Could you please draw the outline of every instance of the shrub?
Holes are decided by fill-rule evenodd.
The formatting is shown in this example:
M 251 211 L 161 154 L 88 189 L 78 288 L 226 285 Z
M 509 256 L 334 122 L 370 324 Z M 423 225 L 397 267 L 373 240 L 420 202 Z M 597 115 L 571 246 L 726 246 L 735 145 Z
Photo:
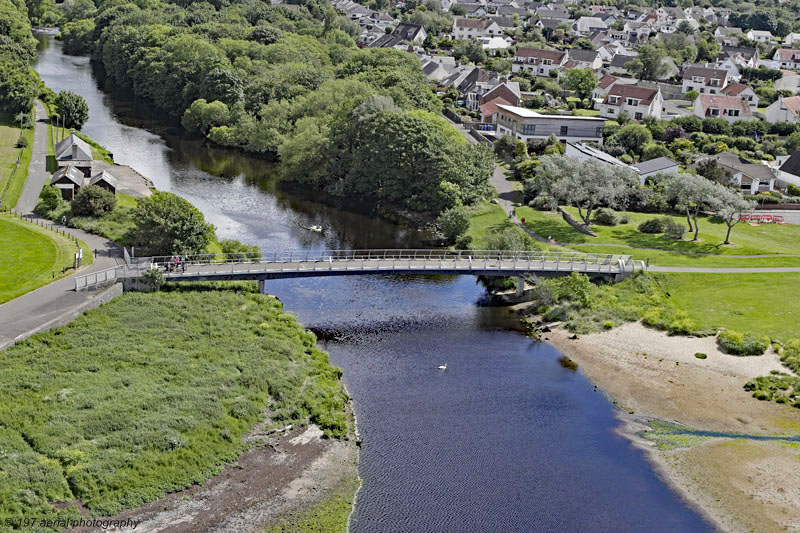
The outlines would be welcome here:
M 441 213 L 437 220 L 441 229 L 445 236 L 449 241 L 455 241 L 455 239 L 469 230 L 470 224 L 469 216 L 466 209 L 462 206 L 457 206 L 448 209 Z
M 457 237 L 455 241 L 455 248 L 461 250 L 469 250 L 472 242 L 472 236 L 466 234 L 462 234 Z
M 708 357 L 707 354 L 703 353 L 695 353 L 694 356 L 699 359 L 705 359 Z
M 89 185 L 79 189 L 71 203 L 71 209 L 73 214 L 77 216 L 86 216 L 99 217 L 111 212 L 115 208 L 116 200 L 115 194 L 97 185 Z
M 594 217 L 594 222 L 598 224 L 609 226 L 613 226 L 617 225 L 618 221 L 618 217 L 616 213 L 611 209 L 607 208 L 602 208 L 597 211 Z
M 788 184 L 787 188 L 787 192 L 789 196 L 798 197 L 800 197 L 800 188 L 793 184 Z
M 622 154 L 619 158 L 623 163 L 630 164 L 633 162 L 633 158 L 628 154 Z
M 721 332 L 718 338 L 718 342 L 725 350 L 728 354 L 743 356 L 758 355 L 762 355 L 770 344 L 770 340 L 767 336 L 762 337 L 747 333 L 742 333 L 732 330 L 726 330 Z
M 19 148 L 24 148 L 28 146 L 28 142 L 27 138 L 23 137 L 20 137 L 18 141 L 16 146 Z
M 627 224 L 630 222 L 630 218 L 628 214 L 626 213 L 625 213 L 620 216 L 619 221 L 620 224 Z
M 243 257 L 251 259 L 258 259 L 262 257 L 262 252 L 259 246 L 246 244 L 234 239 L 226 239 L 219 242 L 222 252 L 230 255 L 239 254 Z
M 684 233 L 686 229 L 683 225 L 668 217 L 664 226 L 664 236 L 669 239 L 674 240 L 679 240 L 683 239 Z
M 665 225 L 663 220 L 659 218 L 653 218 L 645 221 L 638 225 L 638 230 L 643 233 L 654 234 L 663 233 L 665 229 Z
M 556 205 L 552 198 L 546 193 L 541 193 L 528 203 L 529 207 L 531 207 L 544 210 L 549 209 L 553 209 Z

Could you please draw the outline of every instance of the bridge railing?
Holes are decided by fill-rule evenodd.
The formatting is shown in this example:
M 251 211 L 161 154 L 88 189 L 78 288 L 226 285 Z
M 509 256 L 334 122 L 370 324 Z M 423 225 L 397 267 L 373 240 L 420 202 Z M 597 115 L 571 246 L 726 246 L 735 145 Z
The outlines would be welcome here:
M 81 275 L 75 277 L 75 291 L 91 290 L 113 284 L 119 279 L 125 277 L 125 265 L 119 265 L 115 267 L 87 274 Z
M 152 265 L 163 267 L 176 264 L 181 266 L 188 265 L 267 263 L 327 262 L 338 261 L 383 260 L 420 260 L 455 261 L 470 258 L 474 261 L 493 260 L 507 261 L 511 260 L 545 262 L 579 261 L 595 265 L 616 265 L 622 260 L 626 265 L 631 259 L 631 255 L 601 254 L 585 254 L 578 252 L 549 252 L 533 250 L 508 251 L 500 250 L 458 250 L 436 249 L 374 249 L 370 250 L 279 251 L 268 253 L 205 254 L 182 256 L 158 256 L 141 263 L 141 268 L 148 268 Z

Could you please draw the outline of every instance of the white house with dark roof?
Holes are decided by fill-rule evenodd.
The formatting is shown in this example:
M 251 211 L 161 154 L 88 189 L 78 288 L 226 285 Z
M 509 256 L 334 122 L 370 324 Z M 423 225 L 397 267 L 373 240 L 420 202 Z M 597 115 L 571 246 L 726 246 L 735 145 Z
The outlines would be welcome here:
M 779 96 L 777 100 L 768 106 L 765 111 L 765 118 L 769 123 L 787 122 L 796 123 L 800 114 L 800 96 L 785 97 Z
M 746 102 L 747 102 L 753 112 L 757 110 L 759 99 L 753 89 L 746 85 L 737 82 L 728 84 L 725 88 L 722 89 L 721 94 L 728 96 L 737 96 Z
M 553 134 L 562 142 L 588 141 L 602 144 L 605 119 L 594 117 L 590 117 L 566 115 L 546 115 L 537 113 L 529 109 L 501 104 L 497 106 L 496 122 L 498 135 L 508 135 L 527 142 L 528 140 L 546 138 Z
M 63 168 L 69 165 L 82 172 L 84 176 L 89 176 L 91 172 L 93 158 L 91 148 L 88 144 L 73 133 L 56 144 L 55 149 L 55 158 L 59 169 Z
M 704 161 L 711 159 L 716 161 L 719 166 L 731 173 L 733 182 L 740 188 L 743 193 L 753 195 L 762 192 L 767 192 L 775 190 L 777 179 L 776 174 L 767 165 L 751 163 L 737 155 L 729 152 L 722 152 L 716 155 L 704 156 L 698 159 L 691 167 L 695 168 Z
M 737 96 L 701 94 L 694 100 L 694 115 L 701 119 L 710 118 L 720 118 L 730 123 L 742 120 L 753 120 L 752 112 L 749 104 Z
M 598 17 L 579 17 L 571 26 L 572 33 L 577 36 L 584 36 L 596 31 L 602 30 L 606 30 L 608 27 L 606 23 Z
M 770 31 L 762 30 L 750 30 L 744 35 L 750 40 L 756 42 L 763 43 L 767 43 L 771 42 L 774 38 Z
M 602 67 L 602 60 L 598 52 L 594 50 L 586 50 L 577 48 L 573 48 L 568 51 L 568 60 L 574 62 L 573 68 L 596 70 Z
M 557 70 L 566 62 L 567 56 L 566 52 L 554 50 L 547 50 L 524 47 L 519 47 L 516 51 L 512 65 L 512 72 L 527 71 L 539 76 L 549 76 L 551 70 Z
M 719 69 L 693 65 L 686 68 L 683 73 L 682 90 L 683 95 L 693 90 L 701 94 L 719 94 L 722 89 L 727 85 L 728 79 L 728 71 L 723 69 Z
M 660 119 L 663 111 L 663 100 L 660 89 L 656 89 L 616 83 L 610 89 L 599 107 L 599 116 L 615 120 L 622 112 L 627 112 L 630 117 L 636 120 L 641 120 L 650 116 Z
M 453 28 L 452 32 L 454 40 L 480 40 L 504 35 L 503 29 L 492 19 L 481 19 L 461 17 L 455 17 L 453 24 Z
M 679 169 L 679 164 L 671 159 L 666 157 L 659 157 L 657 158 L 637 163 L 630 167 L 638 174 L 640 181 L 640 185 L 645 185 L 647 178 L 660 173 L 665 174 L 678 173 Z

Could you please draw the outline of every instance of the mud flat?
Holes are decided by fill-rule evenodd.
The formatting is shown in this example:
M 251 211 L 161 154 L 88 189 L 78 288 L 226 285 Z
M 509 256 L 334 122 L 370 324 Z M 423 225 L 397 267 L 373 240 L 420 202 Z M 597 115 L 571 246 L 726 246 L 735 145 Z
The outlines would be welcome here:
M 771 349 L 763 356 L 739 358 L 719 351 L 714 337 L 697 338 L 673 336 L 633 323 L 602 333 L 587 335 L 571 340 L 571 334 L 561 329 L 546 334 L 546 339 L 578 364 L 580 369 L 620 407 L 624 422 L 621 432 L 646 449 L 651 459 L 664 479 L 723 531 L 800 531 L 800 425 L 800 409 L 756 400 L 742 387 L 750 379 L 777 370 L 788 372 Z M 667 421 L 679 429 L 663 439 L 651 437 L 652 421 Z M 696 353 L 708 354 L 706 359 L 695 358 Z M 714 432 L 725 435 L 709 435 L 701 432 Z M 790 438 L 763 439 L 764 436 Z

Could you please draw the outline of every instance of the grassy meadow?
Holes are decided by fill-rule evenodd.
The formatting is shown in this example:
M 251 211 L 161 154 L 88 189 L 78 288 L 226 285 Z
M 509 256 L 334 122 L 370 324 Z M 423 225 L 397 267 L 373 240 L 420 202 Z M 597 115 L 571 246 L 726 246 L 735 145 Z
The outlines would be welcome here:
M 236 460 L 245 447 L 243 437 L 264 418 L 273 427 L 314 422 L 330 437 L 343 437 L 347 431 L 346 394 L 339 380 L 341 372 L 329 364 L 327 355 L 317 348 L 314 335 L 300 326 L 275 298 L 253 292 L 254 283 L 216 290 L 184 289 L 149 294 L 129 293 L 84 315 L 67 326 L 35 336 L 6 350 L 0 360 L 0 516 L 78 516 L 77 507 L 55 508 L 51 504 L 79 499 L 95 514 L 111 514 L 155 500 L 166 493 L 199 483 L 220 472 L 225 464 Z
M 73 266 L 76 248 L 74 242 L 59 234 L 8 215 L 0 215 L 0 248 L 4 253 L 0 254 L 0 303 L 4 303 L 72 272 L 64 270 Z M 84 267 L 90 265 L 93 260 L 92 253 L 82 242 Z
M 19 199 L 27 176 L 28 168 L 31 159 L 34 134 L 34 130 L 31 128 L 24 130 L 23 135 L 27 142 L 27 146 L 23 149 L 19 167 L 13 177 L 11 175 L 16 163 L 20 150 L 17 146 L 20 136 L 19 124 L 14 122 L 14 117 L 0 112 L 0 195 L 5 191 L 7 191 L 2 204 L 2 208 L 14 208 Z

